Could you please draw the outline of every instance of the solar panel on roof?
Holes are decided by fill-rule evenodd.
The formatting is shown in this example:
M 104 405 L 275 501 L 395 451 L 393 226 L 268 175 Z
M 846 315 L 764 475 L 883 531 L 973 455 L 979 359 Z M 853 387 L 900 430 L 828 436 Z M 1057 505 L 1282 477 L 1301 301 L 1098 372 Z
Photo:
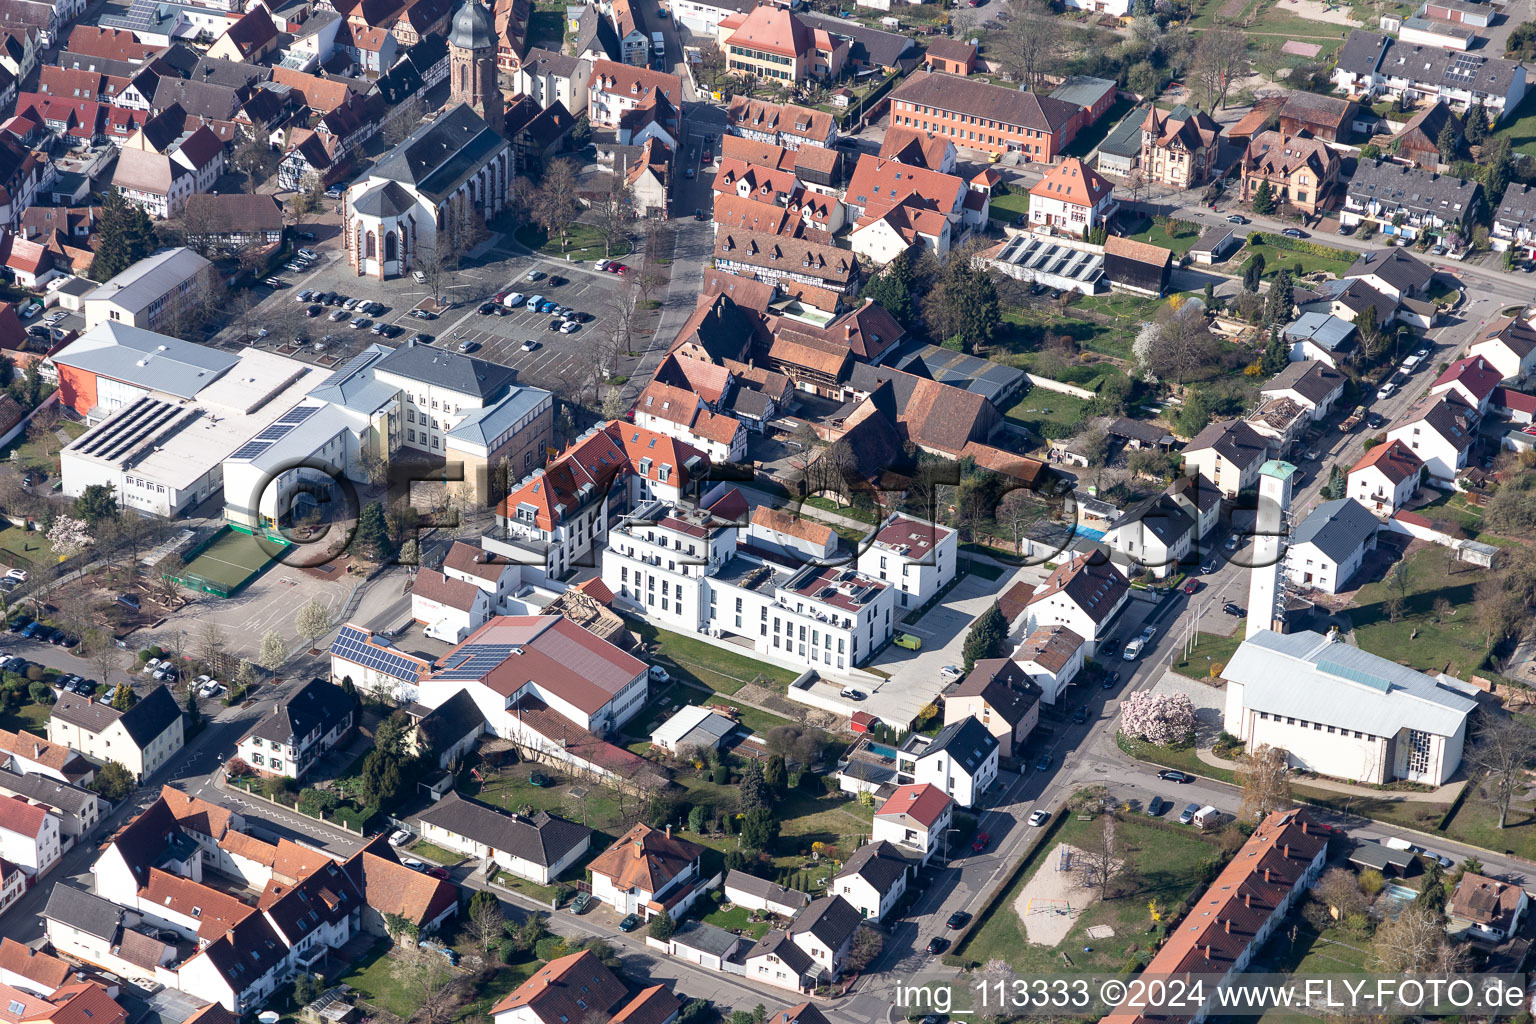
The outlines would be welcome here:
M 373 642 L 360 630 L 352 626 L 344 626 L 330 648 L 330 653 L 361 665 L 413 683 L 419 680 L 421 668 L 417 662 L 403 655 L 384 648 Z
M 240 447 L 230 457 L 236 459 L 251 459 L 266 451 L 272 444 L 268 441 L 252 441 Z
M 337 384 L 346 379 L 362 368 L 375 356 L 375 352 L 365 349 L 334 372 L 321 383 L 321 388 Z
M 1387 692 L 1390 688 L 1390 682 L 1382 677 L 1358 668 L 1346 666 L 1327 658 L 1322 658 L 1317 663 L 1318 670 L 1338 677 L 1365 685 L 1382 692 Z
M 285 436 L 291 429 L 291 425 L 278 423 L 266 427 L 255 436 L 254 440 L 264 440 L 275 441 Z
M 295 425 L 302 423 L 319 410 L 317 406 L 297 406 L 280 417 L 276 422 L 280 424 Z

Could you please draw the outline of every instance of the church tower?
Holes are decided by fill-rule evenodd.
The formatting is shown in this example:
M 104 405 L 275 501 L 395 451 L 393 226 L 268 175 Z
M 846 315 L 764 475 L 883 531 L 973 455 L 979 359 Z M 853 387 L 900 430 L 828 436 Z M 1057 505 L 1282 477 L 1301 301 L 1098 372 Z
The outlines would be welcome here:
M 497 60 L 497 45 L 491 10 L 478 0 L 466 0 L 453 17 L 448 40 L 451 90 L 450 105 L 466 103 L 482 117 L 498 135 L 502 134 L 504 121 L 504 106 L 498 83 Z

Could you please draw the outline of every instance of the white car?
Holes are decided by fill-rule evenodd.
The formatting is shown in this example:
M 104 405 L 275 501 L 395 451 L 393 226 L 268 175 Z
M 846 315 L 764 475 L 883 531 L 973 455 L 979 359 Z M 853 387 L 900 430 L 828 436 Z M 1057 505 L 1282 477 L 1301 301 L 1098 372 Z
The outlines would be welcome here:
M 1131 662 L 1136 660 L 1140 655 L 1145 645 L 1145 641 L 1141 637 L 1137 637 L 1127 643 L 1124 649 L 1122 657 L 1124 661 Z
M 1028 821 L 1029 825 L 1033 827 L 1041 827 L 1049 822 L 1051 816 L 1049 812 L 1043 809 L 1037 809 L 1030 814 Z
M 225 687 L 216 680 L 211 680 L 201 686 L 198 691 L 201 696 L 208 698 L 217 696 L 225 691 Z
M 25 583 L 29 578 L 29 574 L 27 571 L 13 568 L 6 572 L 5 578 L 15 580 L 21 583 Z
M 402 860 L 402 864 L 414 871 L 421 872 L 425 872 L 427 869 L 425 863 L 413 858 L 406 858 Z
M 142 674 L 152 674 L 162 666 L 162 660 L 158 658 L 150 658 L 145 664 L 141 670 Z
M 1382 400 L 1389 398 L 1397 391 L 1397 385 L 1393 382 L 1389 381 L 1380 388 L 1376 394 L 1377 399 Z
M 947 681 L 959 680 L 965 673 L 959 668 L 952 665 L 946 665 L 941 668 L 939 672 L 941 678 Z
M 411 841 L 414 837 L 410 831 L 404 829 L 400 829 L 392 833 L 388 839 L 389 845 L 397 847 L 401 846 Z
M 600 271 L 606 271 L 609 266 L 611 265 L 612 261 L 607 259 L 602 259 L 597 261 L 593 265 L 593 269 Z
M 313 250 L 306 248 L 301 248 L 297 250 L 297 255 L 309 260 L 313 260 L 318 258 L 318 254 Z
M 574 321 L 566 321 L 558 329 L 560 333 L 569 335 L 575 333 L 581 329 L 581 325 Z
M 413 279 L 419 284 L 424 284 L 428 280 L 426 275 L 422 270 L 413 271 Z

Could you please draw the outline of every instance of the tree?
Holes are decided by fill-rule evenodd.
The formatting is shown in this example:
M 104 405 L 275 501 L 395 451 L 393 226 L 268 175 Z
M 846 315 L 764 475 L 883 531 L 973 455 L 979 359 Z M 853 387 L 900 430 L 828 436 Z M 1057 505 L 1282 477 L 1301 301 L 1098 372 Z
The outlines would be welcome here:
M 1483 775 L 1481 790 L 1489 795 L 1498 811 L 1498 828 L 1506 828 L 1509 808 L 1513 797 L 1523 783 L 1526 771 L 1536 758 L 1536 731 L 1514 718 L 1489 719 L 1485 717 L 1468 754 L 1469 763 Z
M 1243 268 L 1242 285 L 1246 291 L 1257 294 L 1259 289 L 1266 263 L 1262 253 L 1255 253 L 1245 263 Z
M 155 565 L 153 579 L 160 600 L 169 607 L 177 607 L 181 602 L 180 586 L 176 581 L 186 569 L 185 561 L 178 555 L 172 552 Z
M 696 805 L 689 810 L 687 827 L 689 831 L 695 834 L 703 834 L 707 817 L 705 809 L 702 805 Z
M 1489 121 L 1486 109 L 1480 101 L 1469 109 L 1464 119 L 1466 141 L 1472 145 L 1479 145 L 1487 139 Z
M 749 759 L 745 765 L 738 791 L 738 805 L 743 812 L 771 806 L 775 797 L 767 783 L 764 765 L 756 759 Z
M 1187 377 L 1214 363 L 1219 352 L 1219 343 L 1208 327 L 1203 303 L 1197 298 L 1176 300 L 1160 309 L 1153 322 L 1140 333 L 1133 347 L 1133 354 L 1144 375 L 1152 380 L 1173 379 L 1181 385 Z
M 255 667 L 249 660 L 242 659 L 237 666 L 232 680 L 231 697 L 238 695 L 242 697 L 257 683 L 259 677 Z
M 1460 973 L 1465 970 L 1468 960 L 1464 948 L 1447 940 L 1441 916 L 1424 907 L 1412 904 L 1399 911 L 1396 918 L 1382 922 L 1375 933 L 1371 958 L 1372 966 L 1388 974 L 1399 975 L 1423 973 Z
M 187 721 L 184 725 L 189 736 L 201 725 L 202 715 L 198 702 L 197 688 L 188 685 L 184 701 L 184 709 Z
M 925 303 L 924 310 L 932 335 L 950 347 L 970 352 L 991 341 L 1001 317 L 1001 308 L 995 285 L 989 272 L 974 266 L 972 260 L 980 245 L 972 243 L 951 253 Z
M 1460 138 L 1453 118 L 1448 116 L 1437 138 L 1436 145 L 1443 162 L 1449 164 L 1455 162 L 1460 142 Z
M 256 133 L 237 149 L 232 156 L 231 164 L 235 171 L 245 174 L 250 180 L 247 191 L 255 192 L 257 186 L 272 176 L 277 171 L 279 156 L 262 133 Z
M 879 956 L 883 949 L 883 935 L 867 922 L 860 922 L 845 961 L 847 969 L 853 972 L 861 972 L 867 969 Z
M 1278 331 L 1274 331 L 1262 357 L 1261 364 L 1262 371 L 1265 376 L 1271 377 L 1283 371 L 1289 362 L 1289 350 L 1282 337 Z
M 539 182 L 528 197 L 530 218 L 551 237 L 559 236 L 563 250 L 568 247 L 568 231 L 583 209 L 579 200 L 576 166 L 571 160 L 557 159 L 547 165 Z
M 1272 188 L 1267 180 L 1261 180 L 1254 193 L 1252 201 L 1252 208 L 1256 214 L 1268 215 L 1273 213 L 1276 205 Z M 1247 279 L 1245 273 L 1245 288 L 1247 285 Z M 1257 288 L 1250 288 L 1251 292 Z
M 1100 814 L 1100 830 L 1098 836 L 1089 838 L 1085 852 L 1088 863 L 1093 871 L 1093 881 L 1099 890 L 1100 900 L 1110 899 L 1111 885 L 1123 867 L 1123 862 L 1117 855 L 1116 820 L 1113 814 Z
M 53 553 L 61 560 L 66 560 L 79 554 L 92 545 L 94 540 L 85 521 L 69 515 L 58 515 L 45 535 Z
M 635 218 L 633 192 L 624 175 L 611 171 L 603 178 L 593 208 L 598 229 L 604 240 L 605 256 L 612 256 L 614 247 L 628 242 L 631 225 Z
M 1406 601 L 1411 584 L 1411 571 L 1406 560 L 1399 560 L 1392 567 L 1388 574 L 1386 582 L 1388 591 L 1387 602 L 1391 621 L 1398 621 L 1403 607 Z
M 286 662 L 288 655 L 286 645 L 282 637 L 277 631 L 273 630 L 263 636 L 257 662 L 260 666 L 270 672 L 275 672 Z
M 446 959 L 435 951 L 417 948 L 409 951 L 401 950 L 396 955 L 402 962 L 403 970 L 395 972 L 395 977 L 402 981 L 419 1007 L 415 1019 L 425 1024 L 448 1024 L 458 1006 L 454 991 L 457 979 Z
M 111 676 L 114 670 L 122 668 L 122 651 L 117 646 L 110 632 L 106 630 L 93 630 L 90 639 L 90 655 L 92 663 L 104 687 L 112 685 Z
M 909 251 L 903 251 L 862 289 L 861 295 L 872 300 L 882 306 L 902 325 L 910 324 L 914 308 L 914 291 L 915 278 L 912 258 Z
M 109 759 L 96 774 L 90 787 L 109 802 L 116 802 L 123 799 L 133 791 L 135 784 L 133 776 L 121 762 Z
M 751 850 L 766 851 L 770 849 L 778 836 L 780 827 L 776 813 L 770 807 L 755 807 L 746 812 L 742 820 L 741 840 L 743 847 Z
M 1346 868 L 1335 867 L 1328 870 L 1319 878 L 1314 888 L 1314 893 L 1321 902 L 1337 911 L 1340 919 L 1356 913 L 1365 913 L 1369 908 L 1369 904 L 1354 873 Z
M 650 937 L 662 942 L 671 938 L 676 929 L 676 924 L 673 918 L 668 914 L 664 912 L 652 917 L 647 926 L 647 932 Z
M 216 622 L 210 620 L 204 624 L 198 635 L 198 647 L 199 655 L 215 672 L 221 668 L 223 655 L 228 643 L 228 638 Z
M 1095 426 L 1091 428 L 1082 435 L 1078 442 L 1078 450 L 1087 460 L 1089 468 L 1102 466 L 1107 462 L 1109 453 L 1109 437 L 1107 432 L 1104 428 Z
M 972 625 L 963 644 L 964 670 L 969 673 L 977 661 L 1001 656 L 1007 637 L 1008 627 L 998 605 L 996 601 L 978 616 Z
M 28 689 L 28 693 L 34 703 L 45 706 L 55 702 L 54 692 L 48 684 L 41 680 L 30 682 Z
M 764 782 L 774 795 L 780 797 L 786 792 L 788 777 L 784 758 L 779 755 L 771 755 L 763 771 Z
M 994 65 L 1017 81 L 1034 89 L 1042 83 L 1046 74 L 1054 72 L 1066 52 L 1065 26 L 1043 0 L 1017 0 L 988 39 L 989 58 Z
M 485 890 L 478 890 L 471 896 L 465 909 L 465 919 L 470 932 L 482 949 L 486 954 L 503 936 L 506 922 L 500 902 L 493 892 Z
M 1205 95 L 1205 107 L 1211 111 L 1223 108 L 1233 81 L 1243 76 L 1248 64 L 1247 52 L 1248 40 L 1244 33 L 1233 27 L 1217 27 L 1201 32 L 1193 53 L 1192 71 Z
M 160 246 L 153 224 L 142 208 L 126 201 L 119 189 L 114 188 L 104 197 L 99 218 L 90 273 L 91 280 L 104 282 L 153 253 Z
M 1335 500 L 1344 497 L 1347 484 L 1347 478 L 1340 464 L 1333 464 L 1327 483 L 1323 489 L 1323 496 L 1329 500 Z
M 115 494 L 115 484 L 92 484 L 85 487 L 74 503 L 75 515 L 93 528 L 103 520 L 115 518 L 119 512 Z
M 300 636 L 307 640 L 312 649 L 318 641 L 332 626 L 330 611 L 315 598 L 299 610 L 295 623 Z
M 1154 693 L 1148 690 L 1141 690 L 1124 699 L 1121 704 L 1122 730 L 1128 737 L 1143 739 L 1156 744 L 1172 744 L 1186 741 L 1194 731 L 1195 719 L 1193 704 L 1187 695 L 1180 693 Z
M 1245 818 L 1256 823 L 1263 821 L 1271 812 L 1289 807 L 1292 802 L 1288 756 L 1286 750 L 1265 744 L 1250 752 L 1246 764 L 1236 772 L 1242 790 L 1242 813 Z
M 1282 269 L 1277 271 L 1265 296 L 1264 315 L 1265 324 L 1275 333 L 1278 326 L 1290 322 L 1293 308 L 1293 282 L 1291 273 L 1287 270 Z M 1278 368 L 1284 370 L 1284 363 Z
M 355 537 L 356 541 L 366 556 L 376 562 L 385 562 L 395 555 L 395 547 L 387 528 L 381 501 L 373 500 L 364 505 L 360 512 Z

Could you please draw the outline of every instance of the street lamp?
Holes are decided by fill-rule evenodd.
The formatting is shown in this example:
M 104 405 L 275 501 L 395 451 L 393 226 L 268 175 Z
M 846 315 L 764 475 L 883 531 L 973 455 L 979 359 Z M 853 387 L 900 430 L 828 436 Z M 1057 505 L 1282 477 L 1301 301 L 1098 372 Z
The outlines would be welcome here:
M 962 830 L 952 827 L 945 830 L 943 834 L 944 848 L 944 859 L 946 867 L 950 861 L 948 850 L 948 835 L 952 833 L 957 833 Z

